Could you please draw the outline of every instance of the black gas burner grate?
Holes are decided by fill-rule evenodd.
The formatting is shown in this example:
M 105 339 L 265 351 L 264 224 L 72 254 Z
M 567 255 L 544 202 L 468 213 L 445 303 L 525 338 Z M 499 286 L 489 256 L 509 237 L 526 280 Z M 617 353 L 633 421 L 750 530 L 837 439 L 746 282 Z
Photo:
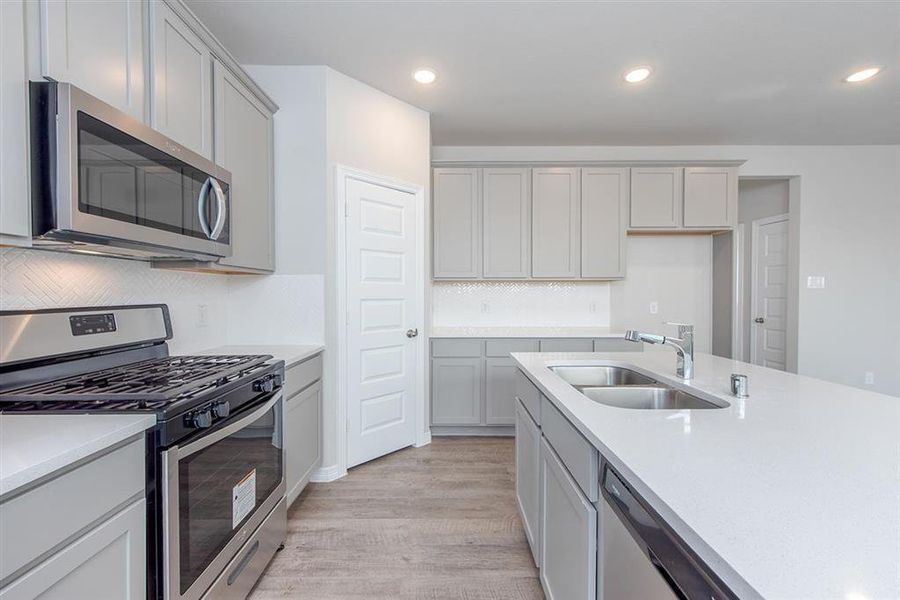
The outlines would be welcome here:
M 0 402 L 28 403 L 32 409 L 49 408 L 56 410 L 87 409 L 121 410 L 130 408 L 159 409 L 174 401 L 196 397 L 244 376 L 264 366 L 270 355 L 227 355 L 223 356 L 178 356 L 155 359 L 37 384 L 0 393 Z M 16 410 L 23 409 L 25 405 L 16 404 Z

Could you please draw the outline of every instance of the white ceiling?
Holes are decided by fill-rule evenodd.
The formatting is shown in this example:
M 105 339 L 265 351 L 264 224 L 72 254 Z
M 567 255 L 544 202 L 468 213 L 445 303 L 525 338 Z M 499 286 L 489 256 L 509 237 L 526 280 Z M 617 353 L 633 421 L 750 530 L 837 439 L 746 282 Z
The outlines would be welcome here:
M 188 0 L 188 4 L 243 64 L 326 65 L 431 112 L 435 145 L 863 144 L 900 143 L 900 0 L 873 2 L 779 2 L 723 0 L 700 2 L 487 2 L 456 0 L 420 2 L 334 2 Z M 850 71 L 871 64 L 887 65 L 885 72 L 866 83 L 851 85 L 840 81 Z M 620 77 L 629 66 L 651 64 L 656 73 L 643 84 L 628 86 Z M 439 80 L 427 88 L 412 81 L 411 72 L 423 64 L 436 69 Z

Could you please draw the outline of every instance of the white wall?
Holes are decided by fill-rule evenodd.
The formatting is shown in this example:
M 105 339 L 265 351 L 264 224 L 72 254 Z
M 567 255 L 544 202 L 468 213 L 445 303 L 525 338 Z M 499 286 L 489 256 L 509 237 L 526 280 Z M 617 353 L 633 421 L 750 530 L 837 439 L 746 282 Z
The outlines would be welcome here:
M 329 350 L 336 347 L 338 327 L 336 320 L 336 268 L 335 169 L 338 164 L 424 187 L 427 192 L 430 188 L 430 121 L 427 113 L 324 66 L 246 66 L 247 70 L 281 108 L 275 116 L 276 159 L 277 269 L 273 278 L 234 286 L 234 312 L 245 312 L 260 301 L 273 308 L 244 326 L 269 339 L 280 335 L 280 321 L 297 320 L 289 329 L 305 324 L 306 332 L 324 342 Z M 333 467 L 338 460 L 336 402 L 337 355 L 326 351 L 324 382 L 324 431 L 323 466 Z M 278 298 L 265 300 L 272 293 Z
M 900 396 L 900 319 L 897 315 L 900 296 L 900 146 L 700 146 L 618 147 L 598 146 L 564 147 L 435 147 L 432 152 L 434 161 L 570 162 L 575 161 L 679 161 L 744 159 L 741 176 L 800 178 L 799 262 L 801 283 L 810 275 L 825 275 L 827 288 L 813 291 L 801 286 L 799 297 L 799 333 L 798 372 L 861 387 L 866 370 L 876 373 L 873 389 Z

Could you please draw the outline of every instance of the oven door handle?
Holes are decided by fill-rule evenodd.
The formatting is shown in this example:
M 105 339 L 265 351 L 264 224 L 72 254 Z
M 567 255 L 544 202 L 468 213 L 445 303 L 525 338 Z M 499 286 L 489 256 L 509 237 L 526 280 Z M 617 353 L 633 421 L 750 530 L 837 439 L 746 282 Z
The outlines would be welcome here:
M 280 390 L 267 401 L 263 405 L 256 409 L 250 414 L 220 429 L 214 431 L 183 447 L 178 447 L 177 452 L 177 457 L 179 460 L 191 455 L 227 437 L 250 424 L 260 418 L 281 400 L 282 396 L 282 392 Z

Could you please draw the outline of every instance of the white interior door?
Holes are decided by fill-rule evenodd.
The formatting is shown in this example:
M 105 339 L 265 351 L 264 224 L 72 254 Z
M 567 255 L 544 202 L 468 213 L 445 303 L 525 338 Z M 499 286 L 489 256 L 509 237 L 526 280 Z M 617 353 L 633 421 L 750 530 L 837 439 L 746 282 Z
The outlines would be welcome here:
M 789 223 L 787 214 L 753 221 L 752 255 L 751 324 L 751 363 L 782 370 L 786 370 L 786 327 L 787 307 L 788 239 Z
M 416 356 L 419 340 L 416 318 L 418 314 L 416 280 L 417 251 L 416 206 L 414 194 L 348 177 L 346 181 L 347 217 L 346 221 L 347 281 L 347 328 L 348 468 L 415 443 L 415 404 L 417 389 Z

